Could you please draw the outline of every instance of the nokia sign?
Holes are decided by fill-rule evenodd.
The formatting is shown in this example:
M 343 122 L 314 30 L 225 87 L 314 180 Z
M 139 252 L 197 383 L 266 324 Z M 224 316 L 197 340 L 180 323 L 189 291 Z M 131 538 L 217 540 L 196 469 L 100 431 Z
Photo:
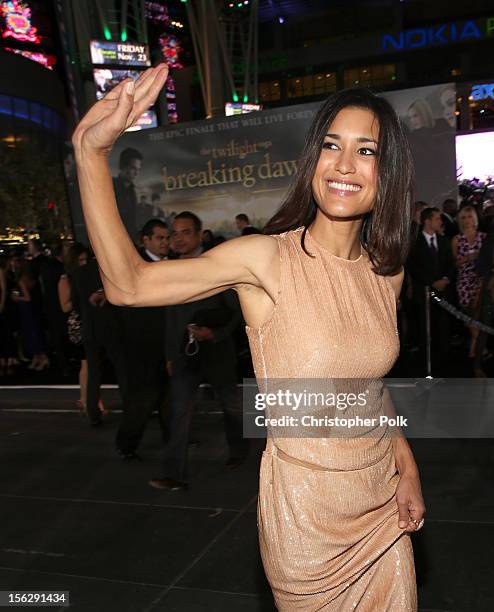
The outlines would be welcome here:
M 494 35 L 494 17 L 483 20 L 473 20 L 457 23 L 446 23 L 428 27 L 405 30 L 394 34 L 384 34 L 382 38 L 382 47 L 383 51 L 400 51 L 417 49 L 432 46 L 437 46 L 457 43 L 472 40 L 477 40 Z

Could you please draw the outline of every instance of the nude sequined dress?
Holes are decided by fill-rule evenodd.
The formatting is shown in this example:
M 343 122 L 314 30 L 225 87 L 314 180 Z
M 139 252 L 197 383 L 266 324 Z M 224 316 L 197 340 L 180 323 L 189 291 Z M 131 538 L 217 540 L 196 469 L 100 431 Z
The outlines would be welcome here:
M 261 463 L 258 517 L 260 548 L 265 571 L 279 611 L 386 612 L 417 611 L 415 572 L 410 536 L 398 527 L 398 511 L 395 496 L 398 479 L 391 437 L 358 439 L 269 437 Z M 281 266 L 280 287 L 272 317 L 258 329 L 247 327 L 256 376 L 259 384 L 265 379 L 370 379 L 384 376 L 396 360 L 399 349 L 396 321 L 395 296 L 389 279 L 375 274 L 365 251 L 356 261 L 339 258 L 326 251 L 307 231 L 305 245 L 313 259 L 303 251 L 301 244 L 302 227 L 277 236 Z

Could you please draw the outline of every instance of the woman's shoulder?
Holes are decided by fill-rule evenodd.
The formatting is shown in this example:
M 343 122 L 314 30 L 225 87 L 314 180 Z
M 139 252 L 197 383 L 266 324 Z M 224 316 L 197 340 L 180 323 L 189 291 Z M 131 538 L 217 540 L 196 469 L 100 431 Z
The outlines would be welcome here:
M 261 234 L 252 234 L 238 237 L 228 240 L 205 252 L 200 256 L 208 259 L 217 260 L 219 263 L 229 261 L 238 261 L 246 263 L 254 260 L 261 261 L 269 261 L 274 257 L 278 250 L 277 241 L 273 236 Z

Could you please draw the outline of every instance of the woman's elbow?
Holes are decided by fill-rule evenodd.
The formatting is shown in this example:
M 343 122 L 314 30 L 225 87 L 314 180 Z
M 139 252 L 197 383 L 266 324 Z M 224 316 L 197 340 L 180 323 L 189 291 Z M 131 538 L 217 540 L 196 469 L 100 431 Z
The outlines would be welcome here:
M 136 296 L 130 293 L 120 291 L 112 290 L 111 291 L 105 290 L 106 300 L 111 304 L 115 306 L 126 306 L 130 307 L 138 305 L 137 303 Z

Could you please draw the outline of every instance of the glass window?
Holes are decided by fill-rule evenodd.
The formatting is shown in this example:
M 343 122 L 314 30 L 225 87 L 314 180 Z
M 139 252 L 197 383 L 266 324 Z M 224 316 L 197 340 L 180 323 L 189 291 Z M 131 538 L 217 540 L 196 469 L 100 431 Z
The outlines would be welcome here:
M 287 94 L 289 98 L 298 97 L 305 97 L 324 94 L 325 93 L 336 91 L 336 74 L 328 72 L 291 78 L 287 79 Z
M 30 116 L 32 121 L 36 123 L 41 124 L 42 122 L 42 118 L 41 107 L 38 103 L 31 102 L 30 105 Z
M 275 101 L 280 100 L 281 95 L 280 92 L 280 82 L 276 80 L 274 81 L 259 82 L 259 93 L 260 103 L 264 102 Z
M 0 95 L 0 115 L 8 115 L 20 119 L 25 120 L 42 125 L 46 128 L 53 131 L 62 132 L 65 128 L 62 118 L 53 110 L 40 104 L 15 97 L 4 95 Z
M 8 115 L 12 115 L 12 98 L 9 96 L 4 95 L 0 95 L 0 114 Z
M 13 98 L 14 113 L 15 117 L 22 119 L 29 119 L 29 112 L 28 103 L 26 100 L 18 98 Z
M 396 68 L 394 64 L 386 64 L 382 65 L 367 66 L 348 69 L 344 71 L 344 88 L 359 87 L 384 86 L 393 82 L 396 78 Z

